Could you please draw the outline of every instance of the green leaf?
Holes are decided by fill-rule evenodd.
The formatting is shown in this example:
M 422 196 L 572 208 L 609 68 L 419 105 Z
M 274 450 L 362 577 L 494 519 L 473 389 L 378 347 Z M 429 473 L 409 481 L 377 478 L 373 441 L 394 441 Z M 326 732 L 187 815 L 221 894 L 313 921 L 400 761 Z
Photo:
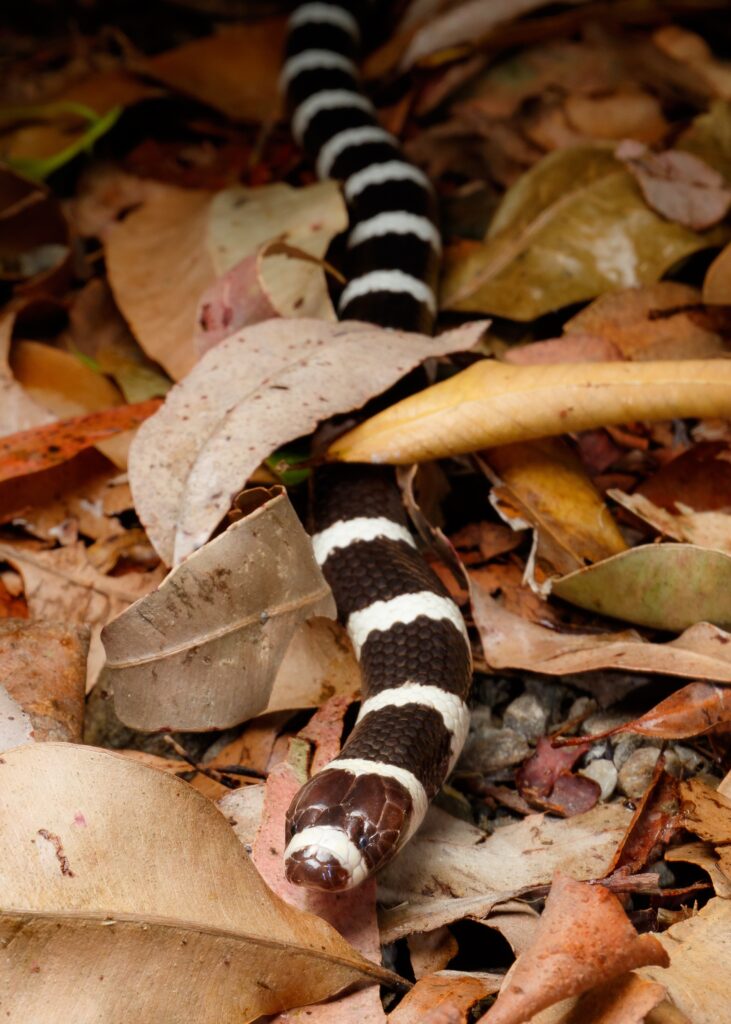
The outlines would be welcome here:
M 123 107 L 117 105 L 100 117 L 90 108 L 70 100 L 42 107 L 25 109 L 25 117 L 38 119 L 46 115 L 73 113 L 77 114 L 89 122 L 89 127 L 66 148 L 48 157 L 42 158 L 10 158 L 6 161 L 12 169 L 35 181 L 41 181 L 69 162 L 83 152 L 90 150 L 94 143 L 114 126 L 122 113 Z
M 731 557 L 723 552 L 687 544 L 661 544 L 640 546 L 568 575 L 554 582 L 553 594 L 585 609 L 635 624 L 663 630 L 679 632 L 703 620 L 726 629 L 731 625 Z
M 485 243 L 449 256 L 441 303 L 447 309 L 490 313 L 526 322 L 546 313 L 611 291 L 655 282 L 676 263 L 700 249 L 720 244 L 728 234 L 727 227 L 700 234 L 664 219 L 648 207 L 632 177 L 603 146 L 581 146 L 555 152 L 542 160 L 509 190 L 497 212 Z
M 309 478 L 312 471 L 308 468 L 296 468 L 298 463 L 309 461 L 310 452 L 299 452 L 292 449 L 279 449 L 265 460 L 265 464 L 284 486 L 289 487 L 295 486 Z

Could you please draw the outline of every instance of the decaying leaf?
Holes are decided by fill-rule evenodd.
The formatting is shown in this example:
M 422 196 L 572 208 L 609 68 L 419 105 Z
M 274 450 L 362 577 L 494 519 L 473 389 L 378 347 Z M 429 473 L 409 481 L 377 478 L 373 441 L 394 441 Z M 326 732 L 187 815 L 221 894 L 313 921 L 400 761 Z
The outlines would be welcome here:
M 657 941 L 663 945 L 669 955 L 669 966 L 664 970 L 657 967 L 643 967 L 637 972 L 643 977 L 657 982 L 666 988 L 673 1005 L 695 1024 L 718 1024 L 728 1013 L 727 967 L 731 956 L 731 900 L 714 898 L 694 916 L 673 926 L 657 936 Z
M 200 316 L 199 303 L 205 293 L 221 277 L 274 238 L 279 238 L 321 260 L 332 238 L 347 225 L 347 212 L 337 184 L 328 181 L 297 190 L 281 182 L 254 190 L 236 186 L 217 193 L 158 186 L 147 195 L 141 205 L 120 222 L 111 225 L 105 236 L 109 281 L 117 303 L 146 354 L 161 364 L 174 379 L 180 379 L 191 369 L 199 355 L 195 341 Z M 274 300 L 284 303 L 280 312 L 293 312 L 291 287 L 304 298 L 304 311 L 311 316 L 317 310 L 326 312 L 329 305 L 323 270 L 319 264 L 274 254 L 267 259 L 268 274 L 280 275 Z
M 54 741 L 81 742 L 83 729 L 87 653 L 89 644 L 89 629 L 84 626 L 69 626 L 46 621 L 36 622 L 11 619 L 0 621 L 0 685 L 20 705 L 32 724 L 34 739 L 38 741 Z
M 502 904 L 523 889 L 547 884 L 558 868 L 577 878 L 603 877 L 630 818 L 630 812 L 619 804 L 599 804 L 588 812 L 563 820 L 540 814 L 531 815 L 517 823 L 503 826 L 487 837 L 481 830 L 432 807 L 423 825 L 400 857 L 389 864 L 379 876 L 379 901 L 387 907 L 380 915 L 382 941 L 389 942 L 415 931 L 427 931 L 467 916 L 484 919 L 496 904 Z
M 495 1004 L 482 1019 L 488 1024 L 522 1024 L 530 1015 L 564 998 L 584 992 L 599 984 L 621 976 L 631 969 L 649 964 L 665 966 L 669 963 L 668 955 L 655 936 L 637 934 L 616 897 L 605 888 L 576 881 L 559 873 L 555 879 L 536 933 L 535 942 L 517 962 L 502 988 Z
M 620 362 L 531 366 L 515 366 L 483 359 L 460 373 L 386 409 L 338 439 L 329 450 L 329 457 L 345 461 L 408 463 L 476 451 L 487 447 L 628 422 L 688 416 L 727 416 L 731 407 L 731 363 L 721 360 L 701 360 L 630 363 Z
M 687 544 L 670 543 L 637 547 L 554 581 L 553 594 L 590 611 L 657 629 L 679 632 L 699 622 L 708 622 L 723 628 L 731 628 L 731 556 L 722 552 Z
M 626 545 L 606 505 L 577 458 L 567 445 L 555 439 L 522 443 L 493 448 L 484 453 L 483 459 L 494 472 L 490 474 L 494 485 L 489 499 L 500 515 L 502 498 L 506 496 L 519 513 L 519 528 L 523 528 L 526 520 L 535 530 L 536 543 L 535 556 L 557 572 L 566 572 L 625 550 Z
M 480 583 L 478 575 L 471 573 L 473 613 L 487 663 L 492 669 L 521 668 L 552 675 L 560 675 L 606 668 L 731 682 L 731 635 L 716 627 L 702 621 L 690 627 L 674 640 L 666 643 L 650 643 L 633 630 L 603 634 L 588 632 L 558 632 L 528 620 L 503 608 Z
M 42 471 L 67 461 L 85 449 L 100 442 L 137 426 L 155 412 L 160 405 L 160 399 L 151 399 L 140 403 L 114 407 L 100 411 L 57 421 L 5 436 L 0 439 L 0 481 Z
M 703 287 L 703 299 L 706 303 L 713 304 L 728 305 L 731 292 L 731 244 L 719 254 L 708 269 Z
M 394 982 L 392 975 L 361 957 L 324 922 L 285 905 L 262 882 L 225 819 L 211 803 L 179 780 L 115 754 L 68 744 L 34 744 L 3 756 L 0 808 L 3 873 L 0 879 L 1 929 L 7 944 L 0 966 L 6 1010 L 19 1019 L 57 1024 L 71 1016 L 80 1024 L 96 1024 L 100 1015 L 110 1024 L 126 1024 L 131 1017 L 174 1024 L 193 1018 L 203 1024 L 239 1024 L 290 1006 L 321 999 L 358 980 Z M 43 964 L 30 984 L 28 963 Z
M 13 314 L 5 314 L 0 320 L 0 394 L 2 398 L 0 405 L 0 436 L 16 433 L 53 420 L 53 416 L 29 396 L 13 376 L 8 361 L 14 318 Z
M 32 542 L 14 541 L 9 538 L 0 543 L 0 558 L 14 567 L 21 576 L 30 613 L 33 618 L 72 625 L 87 625 L 92 629 L 87 668 L 87 689 L 93 685 L 104 662 L 104 653 L 100 637 L 102 626 L 158 584 L 163 576 L 159 569 L 143 573 L 128 573 L 118 576 L 105 575 L 96 570 L 87 557 L 86 548 L 82 541 L 53 549 L 45 549 Z
M 493 220 L 486 242 L 464 254 L 448 258 L 441 302 L 446 309 L 484 312 L 527 322 L 546 312 L 620 288 L 632 287 L 657 281 L 670 266 L 692 253 L 724 239 L 723 232 L 717 240 L 666 220 L 647 207 L 636 183 L 608 149 L 599 145 L 571 147 L 551 153 L 524 174 L 507 192 Z
M 159 414 L 135 440 L 130 453 L 130 477 L 137 511 L 156 549 L 167 564 L 175 564 L 206 541 L 228 508 L 231 499 L 262 460 L 284 443 L 311 432 L 320 421 L 335 414 L 350 411 L 384 390 L 426 358 L 472 348 L 484 330 L 484 321 L 445 333 L 434 339 L 417 334 L 392 331 L 358 322 L 333 324 L 309 320 L 288 321 L 275 319 L 237 332 L 206 354 L 189 376 L 169 393 Z
M 358 663 L 344 627 L 332 619 L 312 617 L 301 623 L 296 629 L 277 671 L 267 706 L 267 711 L 272 711 L 320 706 L 328 699 L 337 695 L 354 697 L 360 689 L 361 678 Z
M 310 542 L 285 493 L 272 496 L 262 491 L 264 502 L 172 572 L 158 590 L 128 609 L 106 628 L 103 635 L 119 718 L 135 728 L 149 730 L 165 728 L 199 730 L 230 727 L 265 710 L 277 670 L 299 622 L 313 615 L 334 615 L 334 603 L 328 587 L 314 559 Z

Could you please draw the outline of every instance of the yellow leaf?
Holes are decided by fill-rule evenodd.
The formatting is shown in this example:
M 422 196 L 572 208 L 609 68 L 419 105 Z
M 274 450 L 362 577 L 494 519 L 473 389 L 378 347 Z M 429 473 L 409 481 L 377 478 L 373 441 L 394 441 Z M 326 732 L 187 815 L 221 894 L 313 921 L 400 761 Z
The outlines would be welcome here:
M 503 496 L 507 496 L 510 504 L 517 507 L 523 520 L 527 520 L 536 530 L 536 555 L 560 573 L 572 572 L 589 562 L 596 562 L 625 550 L 626 545 L 620 532 L 601 496 L 587 475 L 580 462 L 568 446 L 558 440 L 551 440 L 512 444 L 491 449 L 483 456 L 496 475 L 490 501 L 504 518 L 500 505 Z
M 621 362 L 520 366 L 485 360 L 381 412 L 337 440 L 327 453 L 332 460 L 405 464 L 477 451 L 483 448 L 627 422 L 695 416 L 728 418 L 731 414 L 731 364 L 722 360 L 699 360 L 632 363 Z

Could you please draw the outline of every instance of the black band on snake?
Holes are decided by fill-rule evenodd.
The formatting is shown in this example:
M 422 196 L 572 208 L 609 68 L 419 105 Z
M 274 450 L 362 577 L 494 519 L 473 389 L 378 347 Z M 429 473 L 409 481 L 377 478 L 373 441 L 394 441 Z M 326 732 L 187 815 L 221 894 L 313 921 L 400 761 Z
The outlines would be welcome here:
M 389 471 L 371 467 L 343 467 L 317 472 L 314 549 L 361 663 L 364 696 L 358 722 L 338 757 L 300 789 L 287 814 L 286 874 L 290 882 L 331 891 L 354 887 L 389 861 L 420 825 L 429 803 L 451 771 L 464 743 L 469 721 L 467 699 L 471 677 L 470 649 L 461 613 L 418 552 L 407 525 L 398 490 Z M 339 316 L 391 327 L 430 333 L 436 309 L 435 286 L 441 250 L 434 193 L 424 174 L 405 160 L 394 137 L 379 126 L 372 104 L 360 90 L 356 63 L 362 29 L 373 3 L 314 3 L 298 6 L 291 18 L 282 82 L 292 114 L 292 134 L 314 163 L 319 177 L 341 179 L 349 209 L 348 262 L 349 281 L 340 299 Z

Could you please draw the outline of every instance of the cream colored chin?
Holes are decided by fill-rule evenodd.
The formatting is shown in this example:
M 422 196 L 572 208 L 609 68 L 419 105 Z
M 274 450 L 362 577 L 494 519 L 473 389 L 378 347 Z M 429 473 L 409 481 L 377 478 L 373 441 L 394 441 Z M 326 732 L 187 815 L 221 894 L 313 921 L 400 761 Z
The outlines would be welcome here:
M 312 851 L 307 855 L 316 860 L 336 859 L 350 877 L 352 886 L 356 886 L 366 879 L 369 873 L 362 853 L 343 830 L 329 826 L 312 826 L 293 836 L 284 853 L 285 862 L 296 852 L 308 850 Z

